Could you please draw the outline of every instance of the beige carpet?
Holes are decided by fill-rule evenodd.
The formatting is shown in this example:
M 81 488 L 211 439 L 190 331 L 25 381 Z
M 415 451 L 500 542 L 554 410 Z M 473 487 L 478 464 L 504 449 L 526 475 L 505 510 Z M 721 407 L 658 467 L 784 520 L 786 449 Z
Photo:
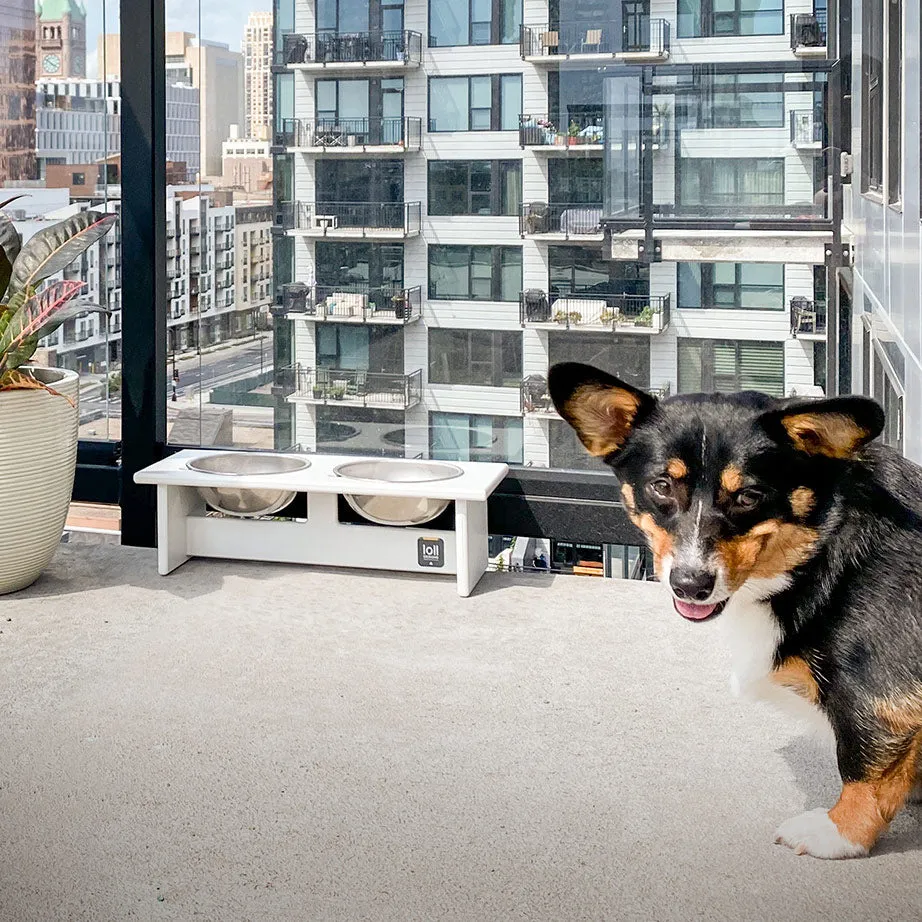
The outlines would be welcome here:
M 546 920 L 552 922 L 591 920 L 908 920 L 922 917 L 922 811 L 904 813 L 870 860 L 823 863 L 771 844 L 774 826 L 792 814 L 835 800 L 834 762 L 768 709 L 736 702 L 728 693 L 726 664 L 712 625 L 686 624 L 667 608 L 654 585 L 571 578 L 489 576 L 473 598 L 460 601 L 450 580 L 193 561 L 166 579 L 156 576 L 154 553 L 113 547 L 64 546 L 49 573 L 29 592 L 0 599 L 0 701 L 0 918 L 5 922 L 107 920 L 374 920 Z

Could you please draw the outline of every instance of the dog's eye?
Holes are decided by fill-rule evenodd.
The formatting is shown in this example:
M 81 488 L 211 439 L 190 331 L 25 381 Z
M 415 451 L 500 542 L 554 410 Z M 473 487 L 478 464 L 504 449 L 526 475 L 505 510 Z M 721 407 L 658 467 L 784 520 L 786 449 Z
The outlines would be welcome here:
M 663 500 L 668 500 L 672 498 L 673 494 L 673 486 L 671 481 L 666 478 L 658 478 L 648 483 L 647 487 L 648 491 L 654 499 Z
M 734 497 L 733 501 L 735 506 L 742 511 L 749 511 L 755 508 L 762 501 L 764 494 L 760 490 L 753 488 L 747 488 L 737 493 Z

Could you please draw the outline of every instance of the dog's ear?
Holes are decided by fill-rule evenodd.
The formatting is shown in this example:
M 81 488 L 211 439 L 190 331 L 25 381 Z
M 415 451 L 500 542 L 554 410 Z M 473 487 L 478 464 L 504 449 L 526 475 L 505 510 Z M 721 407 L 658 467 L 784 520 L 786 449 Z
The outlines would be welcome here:
M 809 455 L 843 459 L 853 458 L 854 454 L 881 433 L 885 422 L 884 412 L 877 402 L 866 397 L 844 396 L 817 401 L 801 402 L 763 414 L 759 420 L 768 435 L 781 444 L 788 444 Z
M 589 453 L 595 456 L 604 457 L 620 451 L 632 432 L 657 406 L 656 398 L 594 367 L 578 363 L 555 364 L 549 371 L 549 392 L 560 416 L 573 427 Z

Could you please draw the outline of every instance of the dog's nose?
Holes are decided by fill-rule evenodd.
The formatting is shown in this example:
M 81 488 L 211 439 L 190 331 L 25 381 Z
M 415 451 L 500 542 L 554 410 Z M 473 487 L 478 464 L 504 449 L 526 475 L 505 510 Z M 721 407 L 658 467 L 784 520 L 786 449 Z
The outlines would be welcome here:
M 675 595 L 680 599 L 693 602 L 701 602 L 707 599 L 713 591 L 715 583 L 715 574 L 704 571 L 694 570 L 673 569 L 670 574 L 670 583 Z

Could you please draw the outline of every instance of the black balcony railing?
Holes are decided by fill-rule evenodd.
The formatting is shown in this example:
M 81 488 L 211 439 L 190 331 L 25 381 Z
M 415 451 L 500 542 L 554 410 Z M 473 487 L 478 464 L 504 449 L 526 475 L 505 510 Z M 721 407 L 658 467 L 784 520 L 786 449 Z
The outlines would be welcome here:
M 795 147 L 802 146 L 812 146 L 823 143 L 823 120 L 811 109 L 800 109 L 790 111 L 790 134 L 791 142 Z
M 276 132 L 275 143 L 280 147 L 353 151 L 360 152 L 368 148 L 381 147 L 394 149 L 388 152 L 419 150 L 421 139 L 421 117 L 389 118 L 345 118 L 325 117 L 314 119 L 283 119 L 281 131 Z
M 341 403 L 354 406 L 407 409 L 419 403 L 422 389 L 422 371 L 417 370 L 409 374 L 377 373 L 359 370 L 321 367 L 311 368 L 296 366 L 294 374 L 294 393 L 300 397 L 310 399 L 319 403 Z
M 670 48 L 670 23 L 663 19 L 651 19 L 648 15 L 632 14 L 624 17 L 622 23 L 571 23 L 528 25 L 522 26 L 520 44 L 521 57 L 565 57 L 587 55 L 648 54 L 661 57 L 667 56 Z
M 407 66 L 417 66 L 421 63 L 422 35 L 415 31 L 374 31 L 350 33 L 323 32 L 314 34 L 287 34 L 283 36 L 282 48 L 277 52 L 276 63 L 280 65 L 327 65 L 392 63 Z
M 792 49 L 803 48 L 820 48 L 826 46 L 826 11 L 820 11 L 820 13 L 800 13 L 790 14 L 790 40 Z
M 302 313 L 321 321 L 344 322 L 353 321 L 395 323 L 405 324 L 420 318 L 422 298 L 420 286 L 405 288 L 390 286 L 370 286 L 366 284 L 356 284 L 331 286 L 318 284 L 311 286 L 301 283 L 293 283 L 283 287 L 281 294 L 282 309 L 287 313 Z
M 373 203 L 325 203 L 282 203 L 278 208 L 277 218 L 283 228 L 310 231 L 324 236 L 341 234 L 371 236 L 381 232 L 391 237 L 394 232 L 402 236 L 420 233 L 421 224 L 421 202 Z
M 561 124 L 547 116 L 524 114 L 520 116 L 519 137 L 520 145 L 524 147 L 548 147 L 585 149 L 591 146 L 596 146 L 600 148 L 604 145 L 604 129 L 602 116 L 578 116 L 559 120 Z
M 521 394 L 521 408 L 523 415 L 538 415 L 546 417 L 559 418 L 549 392 L 547 375 L 538 374 L 530 374 L 523 379 L 520 390 Z M 654 388 L 645 388 L 647 392 L 660 399 L 664 399 L 670 395 L 671 388 L 668 383 L 662 386 Z
M 798 334 L 817 335 L 825 334 L 827 330 L 827 319 L 826 304 L 822 302 L 812 301 L 802 297 L 794 297 L 790 301 L 791 332 L 795 338 Z
M 561 204 L 557 203 L 532 202 L 522 204 L 520 215 L 520 235 L 529 236 L 551 234 L 559 234 L 569 239 L 601 234 L 602 204 L 584 203 Z
M 671 319 L 671 299 L 669 295 L 660 296 L 587 292 L 548 293 L 541 289 L 530 289 L 520 293 L 520 320 L 523 325 L 540 324 L 552 324 L 564 329 L 583 329 L 587 331 L 608 330 L 619 332 L 658 333 L 667 329 Z

